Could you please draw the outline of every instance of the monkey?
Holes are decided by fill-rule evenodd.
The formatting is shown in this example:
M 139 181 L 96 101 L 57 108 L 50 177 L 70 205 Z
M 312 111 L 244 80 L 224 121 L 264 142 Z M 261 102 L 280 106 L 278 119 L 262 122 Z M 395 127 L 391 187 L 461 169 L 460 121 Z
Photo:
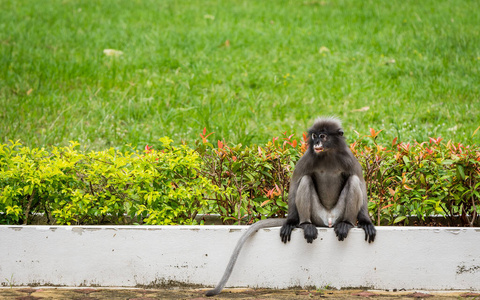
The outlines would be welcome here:
M 281 241 L 285 244 L 291 240 L 291 234 L 294 228 L 302 228 L 307 243 L 312 243 L 318 236 L 317 227 L 332 227 L 339 241 L 343 241 L 347 237 L 349 230 L 357 225 L 365 231 L 365 241 L 374 242 L 376 235 L 376 230 L 368 214 L 367 191 L 361 165 L 350 150 L 345 140 L 340 120 L 332 117 L 317 118 L 309 130 L 308 147 L 306 151 L 296 164 L 290 183 L 288 198 L 288 213 L 286 219 L 268 219 L 259 221 L 250 226 L 237 243 L 223 276 L 218 284 L 214 289 L 207 291 L 206 296 L 212 296 L 220 293 L 230 276 L 241 249 L 246 240 L 258 230 L 264 228 L 281 226 L 280 233 Z
M 318 118 L 310 129 L 307 152 L 303 155 L 297 163 L 290 184 L 287 218 L 280 231 L 281 240 L 286 244 L 290 239 L 292 230 L 298 226 L 304 229 L 304 236 L 308 243 L 312 243 L 318 234 L 316 227 L 333 227 L 339 241 L 343 241 L 347 236 L 349 231 L 358 222 L 358 226 L 364 229 L 366 242 L 373 242 L 376 235 L 376 230 L 370 219 L 368 212 L 368 205 L 366 184 L 363 175 L 362 167 L 345 142 L 344 133 L 339 120 L 335 118 Z

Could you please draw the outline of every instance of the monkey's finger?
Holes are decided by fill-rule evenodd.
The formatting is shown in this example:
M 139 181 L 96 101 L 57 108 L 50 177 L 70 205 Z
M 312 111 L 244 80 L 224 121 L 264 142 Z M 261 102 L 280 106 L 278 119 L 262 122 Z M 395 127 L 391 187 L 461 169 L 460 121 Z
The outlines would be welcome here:
M 374 242 L 376 235 L 376 230 L 372 225 L 372 231 L 370 235 L 370 242 Z
M 375 239 L 375 233 L 370 229 L 372 228 L 368 228 L 366 232 L 365 230 L 365 233 L 368 237 L 368 241 L 369 243 L 373 242 L 374 237 Z M 367 237 L 365 237 L 365 242 L 367 239 Z
M 288 230 L 282 230 L 280 234 L 282 242 L 285 243 L 289 242 L 291 237 L 291 230 L 289 233 Z
M 368 233 L 368 241 L 369 243 L 374 242 L 375 237 L 376 233 L 376 231 L 373 225 L 369 226 L 366 226 L 365 231 L 367 235 Z
M 369 243 L 374 242 L 376 235 L 376 234 L 374 231 L 370 236 Z

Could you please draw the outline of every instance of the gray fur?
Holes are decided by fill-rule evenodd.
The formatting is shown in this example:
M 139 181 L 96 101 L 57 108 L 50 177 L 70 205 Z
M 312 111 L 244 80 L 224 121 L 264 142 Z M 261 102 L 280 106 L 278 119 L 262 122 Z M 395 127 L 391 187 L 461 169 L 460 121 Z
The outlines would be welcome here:
M 219 294 L 223 289 L 231 274 L 239 254 L 244 244 L 248 239 L 252 235 L 257 231 L 262 228 L 275 227 L 279 227 L 284 223 L 285 219 L 266 219 L 257 222 L 251 225 L 248 229 L 242 236 L 237 243 L 235 248 L 231 256 L 230 260 L 222 277 L 220 281 L 215 288 L 206 292 L 206 296 L 213 296 Z

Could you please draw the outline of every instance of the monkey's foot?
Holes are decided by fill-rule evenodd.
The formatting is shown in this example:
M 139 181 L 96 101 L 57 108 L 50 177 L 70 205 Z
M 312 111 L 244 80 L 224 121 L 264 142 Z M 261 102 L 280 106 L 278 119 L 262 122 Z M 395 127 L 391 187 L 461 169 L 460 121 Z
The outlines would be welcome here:
M 283 243 L 286 243 L 290 241 L 291 237 L 291 233 L 294 228 L 296 228 L 296 225 L 290 224 L 289 225 L 286 221 L 281 228 L 280 232 L 280 236 Z
M 376 235 L 376 230 L 373 224 L 369 223 L 367 223 L 359 222 L 358 226 L 363 229 L 364 229 L 365 233 L 365 241 L 368 241 L 368 243 L 374 242 Z
M 349 223 L 345 222 L 340 222 L 335 225 L 334 230 L 339 241 L 343 241 L 347 236 L 350 229 L 353 228 L 353 225 Z
M 314 225 L 310 223 L 303 223 L 299 226 L 302 227 L 304 231 L 304 236 L 307 241 L 307 243 L 311 243 L 316 239 L 318 235 L 318 231 L 315 225 Z

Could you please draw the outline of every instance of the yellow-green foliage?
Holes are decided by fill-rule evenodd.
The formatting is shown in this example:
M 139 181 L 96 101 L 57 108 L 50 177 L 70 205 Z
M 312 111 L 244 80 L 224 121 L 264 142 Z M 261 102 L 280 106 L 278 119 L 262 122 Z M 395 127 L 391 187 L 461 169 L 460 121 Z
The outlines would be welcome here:
M 208 207 L 207 194 L 216 190 L 205 177 L 198 174 L 202 161 L 196 152 L 183 145 L 177 147 L 171 146 L 171 139 L 162 138 L 163 149 L 159 150 L 148 149 L 144 152 L 121 152 L 114 149 L 103 151 L 85 153 L 77 149 L 79 144 L 72 142 L 69 147 L 53 148 L 50 152 L 43 149 L 32 149 L 13 142 L 8 145 L 0 145 L 0 213 L 0 223 L 27 223 L 31 213 L 43 212 L 50 223 L 63 224 L 127 223 L 126 216 L 139 223 L 154 224 L 193 224 L 198 210 Z

